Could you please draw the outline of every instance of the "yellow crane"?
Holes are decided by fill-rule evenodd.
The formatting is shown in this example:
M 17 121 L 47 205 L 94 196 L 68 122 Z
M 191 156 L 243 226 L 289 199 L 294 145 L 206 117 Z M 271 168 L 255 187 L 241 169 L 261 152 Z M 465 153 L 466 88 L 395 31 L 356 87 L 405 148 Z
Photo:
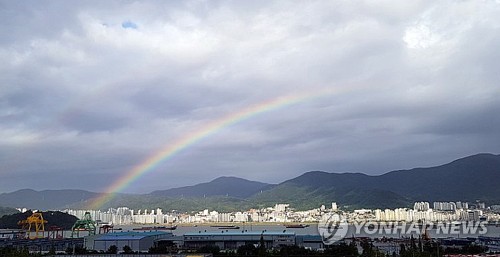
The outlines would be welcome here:
M 26 237 L 30 239 L 43 238 L 44 236 L 45 228 L 44 226 L 47 221 L 43 219 L 43 217 L 42 213 L 36 212 L 38 213 L 34 213 L 25 220 L 18 221 L 18 225 L 22 226 L 22 229 L 26 231 Z M 34 236 L 32 235 L 34 232 Z

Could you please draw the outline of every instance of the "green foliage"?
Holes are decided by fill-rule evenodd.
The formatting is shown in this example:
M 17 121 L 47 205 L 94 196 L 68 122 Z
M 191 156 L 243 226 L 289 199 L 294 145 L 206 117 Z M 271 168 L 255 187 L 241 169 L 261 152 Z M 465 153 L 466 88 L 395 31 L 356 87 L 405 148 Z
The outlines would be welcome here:
M 258 256 L 261 257 L 266 255 L 266 249 L 265 242 L 262 234 L 259 241 Z
M 318 253 L 308 249 L 306 249 L 303 247 L 301 247 L 293 245 L 294 246 L 282 246 L 279 250 L 278 255 L 281 256 L 287 257 L 290 256 L 313 256 L 318 254 Z
M 89 252 L 85 247 L 77 246 L 73 247 L 75 248 L 72 247 L 68 247 L 65 252 L 69 255 L 73 254 L 73 250 L 75 253 L 76 254 L 86 254 Z
M 448 247 L 445 249 L 436 242 L 430 241 L 423 241 L 412 238 L 412 239 L 409 245 L 401 244 L 400 247 L 400 257 L 440 257 L 446 254 L 466 254 L 468 255 L 485 253 L 488 249 L 487 247 L 476 245 L 472 243 L 458 248 L 452 247 L 454 248 Z
M 122 247 L 122 249 L 125 254 L 129 254 L 133 253 L 133 252 L 130 246 L 126 245 Z
M 111 254 L 116 254 L 118 251 L 118 247 L 115 245 L 111 245 L 106 252 L 106 253 Z
M 247 245 L 240 246 L 237 250 L 237 255 L 240 256 L 256 256 L 258 253 L 258 249 L 252 244 L 245 244 Z
M 170 197 L 196 197 L 227 196 L 243 199 L 247 198 L 255 194 L 272 186 L 268 184 L 235 177 L 220 177 L 208 182 L 194 185 L 175 188 L 164 190 L 155 191 L 150 194 L 155 195 L 160 195 Z
M 38 256 L 36 255 L 31 255 L 27 249 L 21 249 L 19 250 L 14 248 L 10 246 L 6 247 L 0 247 L 0 256 L 5 257 L 21 257 Z
M 332 245 L 328 246 L 325 250 L 325 254 L 333 256 L 353 257 L 357 257 L 359 255 L 356 244 L 353 242 L 349 244 L 343 243 L 341 243 L 336 245 Z
M 409 205 L 409 201 L 389 191 L 377 190 L 354 190 L 341 194 L 330 188 L 316 188 L 287 184 L 282 184 L 270 190 L 264 191 L 253 196 L 247 199 L 242 199 L 225 196 L 195 197 L 168 197 L 148 194 L 144 195 L 119 195 L 108 202 L 101 208 L 104 209 L 122 206 L 126 206 L 132 209 L 152 209 L 161 208 L 166 211 L 176 210 L 182 212 L 188 212 L 206 209 L 216 210 L 222 212 L 228 212 L 246 210 L 252 208 L 261 208 L 273 206 L 277 203 L 288 203 L 294 208 L 298 210 L 304 210 L 316 208 L 324 204 L 329 205 L 332 199 L 338 199 L 338 201 L 350 204 L 351 208 L 365 207 L 390 208 L 400 207 Z M 75 206 L 75 208 L 80 208 L 83 206 Z
M 226 180 L 214 181 L 193 186 L 167 190 L 171 193 L 175 191 L 181 195 L 193 195 L 193 197 L 176 196 L 172 197 L 162 196 L 160 192 L 142 195 L 116 194 L 102 209 L 113 207 L 127 206 L 133 209 L 150 209 L 161 208 L 166 211 L 177 210 L 182 212 L 199 211 L 207 208 L 225 212 L 272 206 L 277 203 L 288 203 L 297 210 L 317 208 L 322 204 L 329 205 L 333 199 L 350 208 L 387 208 L 408 207 L 415 199 L 431 201 L 451 200 L 472 201 L 479 199 L 489 203 L 500 202 L 500 189 L 496 179 L 499 175 L 500 155 L 479 154 L 457 160 L 441 166 L 389 172 L 378 176 L 370 176 L 358 173 L 345 173 L 309 172 L 275 186 L 269 186 L 256 182 L 244 182 L 248 187 Z M 100 194 L 79 190 L 47 190 L 39 192 L 32 190 L 20 190 L 12 193 L 0 194 L 0 204 L 7 206 L 30 206 L 34 208 L 47 209 L 63 206 L 82 210 L 89 201 Z M 228 192 L 227 196 L 220 196 L 221 189 Z M 0 207 L 0 217 L 5 209 Z M 469 187 L 470 183 L 481 187 Z M 9 228 L 17 228 L 17 219 L 14 226 Z M 242 198 L 230 197 L 235 194 Z M 447 181 L 446 186 L 441 181 Z M 206 192 L 208 197 L 202 197 Z M 5 222 L 0 221 L 5 228 Z M 234 178 L 230 181 L 239 181 Z M 13 208 L 6 211 L 12 212 Z
M 53 246 L 52 245 L 48 253 L 50 255 L 55 255 L 56 253 L 55 247 Z
M 453 248 L 449 247 L 444 250 L 444 254 L 465 254 L 469 255 L 478 254 L 484 253 L 488 251 L 488 247 L 479 245 L 471 244 L 467 245 L 466 245 L 460 248 Z
M 363 241 L 361 242 L 362 252 L 360 256 L 361 257 L 381 257 L 385 256 L 385 253 L 384 253 L 376 248 L 375 248 L 371 242 L 365 241 Z
M 204 246 L 200 248 L 199 248 L 197 252 L 200 253 L 210 253 L 214 255 L 216 255 L 220 253 L 220 248 L 218 246 L 212 245 L 206 245 L 208 246 Z
M 3 217 L 5 215 L 13 215 L 11 214 L 19 213 L 19 211 L 13 208 L 7 207 L 1 207 L 0 205 L 0 217 Z
M 260 193 L 249 199 L 250 202 L 255 206 L 263 207 L 272 206 L 277 203 L 288 203 L 295 208 L 299 210 L 303 210 L 317 208 L 322 204 L 330 203 L 332 199 L 336 199 L 330 197 L 325 190 L 312 188 L 289 184 L 281 184 L 270 190 Z
M 121 195 L 108 202 L 103 208 L 104 209 L 121 206 L 126 206 L 132 209 L 152 209 L 161 208 L 166 211 L 177 210 L 175 211 L 186 212 L 197 211 L 205 209 L 215 209 L 222 212 L 227 212 L 243 210 L 251 207 L 251 204 L 246 200 L 230 197 L 223 196 L 201 197 L 192 197 L 184 198 L 180 197 L 176 198 L 152 195 L 148 194 L 149 195 Z

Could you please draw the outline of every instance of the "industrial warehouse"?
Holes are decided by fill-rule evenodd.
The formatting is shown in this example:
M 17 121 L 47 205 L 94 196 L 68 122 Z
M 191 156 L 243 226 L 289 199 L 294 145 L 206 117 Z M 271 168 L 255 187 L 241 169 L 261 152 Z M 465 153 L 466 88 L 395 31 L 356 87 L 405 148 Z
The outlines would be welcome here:
M 194 233 L 187 233 L 182 236 L 175 236 L 171 233 L 162 231 L 132 232 L 116 232 L 85 237 L 85 246 L 88 250 L 105 251 L 112 245 L 117 246 L 121 250 L 126 244 L 134 251 L 143 252 L 147 252 L 151 247 L 161 245 L 171 245 L 175 244 L 179 249 L 188 250 L 195 250 L 207 246 L 216 246 L 222 250 L 235 250 L 244 245 L 259 245 L 262 239 L 267 249 L 271 249 L 286 246 L 292 246 L 296 245 L 314 249 L 321 249 L 324 247 L 320 235 L 312 235 L 308 236 L 298 235 L 292 232 L 275 232 L 271 231 L 255 232 L 226 232 L 222 231 L 217 233 L 204 232 Z
M 152 247 L 160 240 L 169 238 L 173 238 L 172 233 L 165 232 L 159 231 L 148 231 L 142 232 L 129 231 L 125 232 L 117 232 L 93 235 L 84 238 L 85 242 L 84 244 L 85 248 L 89 250 L 104 251 L 108 250 L 113 244 L 118 249 L 122 249 L 126 246 L 130 247 L 131 251 L 138 252 L 146 252 Z

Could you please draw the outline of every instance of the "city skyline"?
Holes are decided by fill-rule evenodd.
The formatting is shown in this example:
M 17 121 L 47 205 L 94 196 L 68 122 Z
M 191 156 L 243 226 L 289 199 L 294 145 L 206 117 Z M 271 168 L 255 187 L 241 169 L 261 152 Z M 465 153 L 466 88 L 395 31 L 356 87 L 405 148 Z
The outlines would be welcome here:
M 500 43 L 498 30 L 500 5 L 498 1 L 435 2 L 431 1 L 367 3 L 344 1 L 293 2 L 263 1 L 252 2 L 204 1 L 166 2 L 79 1 L 70 3 L 42 2 L 29 3 L 4 1 L 0 5 L 0 55 L 3 61 L 0 66 L 0 193 L 26 188 L 39 190 L 72 188 L 100 192 L 142 193 L 200 183 L 222 176 L 232 176 L 269 183 L 277 183 L 308 171 L 357 172 L 373 175 L 395 170 L 434 166 L 477 153 L 500 153 L 499 84 L 497 47 Z
M 429 208 L 429 202 L 416 202 L 413 208 L 402 207 L 393 209 L 361 209 L 347 210 L 342 207 L 340 203 L 332 202 L 330 206 L 321 205 L 314 209 L 298 211 L 286 203 L 277 203 L 273 206 L 228 212 L 224 212 L 214 209 L 206 209 L 193 212 L 165 211 L 161 208 L 148 208 L 135 210 L 124 206 L 116 208 L 110 208 L 104 211 L 98 210 L 72 209 L 60 210 L 81 219 L 86 213 L 90 213 L 92 217 L 105 223 L 111 223 L 117 225 L 144 224 L 189 223 L 242 223 L 251 222 L 284 223 L 320 222 L 328 214 L 339 213 L 334 222 L 348 222 L 352 223 L 364 221 L 369 222 L 429 222 L 427 223 L 461 221 L 490 222 L 500 222 L 500 205 L 485 206 L 483 202 L 475 204 L 474 208 L 469 208 L 468 202 L 434 202 L 433 205 L 440 204 L 466 204 L 458 208 L 447 209 L 437 208 Z M 421 208 L 420 204 L 427 204 L 427 208 Z M 18 210 L 24 212 L 28 210 L 24 208 Z

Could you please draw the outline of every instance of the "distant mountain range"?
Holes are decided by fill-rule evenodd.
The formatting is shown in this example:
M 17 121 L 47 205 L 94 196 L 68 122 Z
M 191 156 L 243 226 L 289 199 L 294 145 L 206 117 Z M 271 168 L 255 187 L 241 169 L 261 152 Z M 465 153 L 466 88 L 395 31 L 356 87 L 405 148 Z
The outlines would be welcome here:
M 206 183 L 158 191 L 143 195 L 120 195 L 108 203 L 107 207 L 127 206 L 133 208 L 161 208 L 168 210 L 190 211 L 203 209 L 232 210 L 269 206 L 278 203 L 290 203 L 294 208 L 301 209 L 316 208 L 322 204 L 329 205 L 332 201 L 349 208 L 385 208 L 406 207 L 415 201 L 472 201 L 480 200 L 489 203 L 500 203 L 500 188 L 497 183 L 500 179 L 500 155 L 486 154 L 479 154 L 459 159 L 441 166 L 388 172 L 382 175 L 374 176 L 358 173 L 331 173 L 320 171 L 312 171 L 276 185 L 269 184 L 233 177 L 221 177 Z M 0 206 L 15 207 L 26 207 L 38 209 L 59 209 L 67 207 L 78 208 L 84 205 L 99 194 L 81 190 L 48 190 L 39 192 L 31 190 L 20 190 L 15 192 L 0 194 Z
M 318 171 L 308 172 L 300 176 L 282 183 L 256 197 L 257 202 L 274 202 L 278 200 L 303 205 L 309 200 L 309 206 L 315 206 L 319 203 L 327 201 L 336 201 L 343 205 L 351 205 L 355 207 L 384 208 L 404 206 L 415 201 L 472 201 L 479 200 L 491 203 L 500 203 L 500 187 L 498 183 L 500 179 L 500 155 L 484 154 L 479 154 L 457 160 L 441 166 L 394 171 L 378 176 L 371 176 L 359 173 L 330 173 Z
M 61 209 L 75 204 L 79 202 L 84 202 L 89 199 L 98 196 L 98 193 L 81 190 L 74 190 L 70 189 L 66 190 L 49 190 L 37 191 L 29 189 L 23 189 L 13 192 L 0 194 L 0 206 L 19 208 L 28 208 L 40 210 L 46 210 Z
M 272 185 L 260 182 L 252 181 L 235 177 L 219 177 L 209 182 L 196 185 L 151 192 L 152 195 L 174 197 L 195 197 L 218 196 L 229 196 L 239 198 L 247 198 L 261 191 L 272 187 Z

